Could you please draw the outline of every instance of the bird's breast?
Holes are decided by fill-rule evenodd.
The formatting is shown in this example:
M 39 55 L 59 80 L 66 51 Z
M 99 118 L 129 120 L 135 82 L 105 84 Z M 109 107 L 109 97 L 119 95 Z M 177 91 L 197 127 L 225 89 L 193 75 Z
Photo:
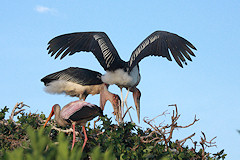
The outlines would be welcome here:
M 136 86 L 139 84 L 141 77 L 140 75 L 138 66 L 137 65 L 131 70 L 130 74 L 131 78 L 132 76 L 133 78 L 131 85 L 130 84 L 131 87 Z
M 108 71 L 101 77 L 103 82 L 111 85 L 115 84 L 119 86 L 119 87 L 123 87 L 127 88 L 129 87 L 136 86 L 138 84 L 140 80 L 140 76 L 139 71 L 137 66 L 135 67 L 134 67 L 130 73 L 127 72 L 122 69 L 118 69 L 114 71 Z
M 64 93 L 71 96 L 78 96 L 84 93 L 95 95 L 100 93 L 101 87 L 104 84 L 94 85 L 82 85 L 75 83 L 63 80 L 57 80 L 48 84 L 48 86 L 46 86 L 45 91 L 49 93 L 58 94 Z

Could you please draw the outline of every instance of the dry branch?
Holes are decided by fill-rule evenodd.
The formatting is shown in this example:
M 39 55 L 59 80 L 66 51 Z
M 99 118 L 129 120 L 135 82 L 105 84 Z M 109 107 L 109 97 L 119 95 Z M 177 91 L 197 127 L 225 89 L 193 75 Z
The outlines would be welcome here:
M 213 138 L 209 141 L 206 140 L 206 138 L 205 133 L 201 131 L 201 132 L 203 136 L 204 137 L 201 137 L 200 145 L 202 146 L 202 159 L 205 160 L 208 155 L 209 157 L 209 153 L 205 154 L 205 148 L 208 147 L 216 147 L 216 142 L 213 142 L 213 141 L 216 137 Z
M 188 139 L 193 140 L 191 138 L 196 135 L 195 134 L 194 132 L 193 134 L 181 140 L 176 140 L 176 142 L 175 143 L 179 146 L 177 147 L 181 149 L 182 152 L 183 148 L 182 148 L 185 143 Z
M 68 129 L 64 129 L 66 130 L 59 128 L 55 127 L 57 126 L 52 126 L 51 129 L 53 129 L 59 132 L 61 132 L 69 134 L 73 132 L 73 129 L 72 128 Z M 76 131 L 75 130 L 76 136 L 80 135 L 83 136 L 80 132 Z
M 171 140 L 173 135 L 173 131 L 178 128 L 187 128 L 191 126 L 196 123 L 199 119 L 196 119 L 196 115 L 195 114 L 194 121 L 188 125 L 184 126 L 181 126 L 177 124 L 177 122 L 180 117 L 179 112 L 178 114 L 178 109 L 176 104 L 168 106 L 175 106 L 175 108 L 172 113 L 171 118 L 171 124 L 169 124 L 163 125 L 163 122 L 162 122 L 157 126 L 153 124 L 152 125 L 152 121 L 161 116 L 166 116 L 166 114 L 170 114 L 165 111 L 161 114 L 150 120 L 146 118 L 143 119 L 143 121 L 149 125 L 153 130 L 149 135 L 141 137 L 141 141 L 145 143 L 155 142 L 155 145 L 160 142 L 164 142 L 167 151 L 168 147 L 168 145 Z M 182 149 L 183 144 L 189 139 L 190 139 L 196 134 L 194 133 L 189 136 L 181 140 L 177 140 L 176 143 L 178 146 L 178 147 Z M 154 136 L 153 138 L 153 134 L 156 134 L 155 138 Z
M 132 118 L 131 118 L 129 110 L 132 108 L 133 110 L 133 107 L 131 105 L 128 109 L 128 106 L 127 109 L 122 118 L 123 120 L 128 112 L 131 120 L 132 122 Z
M 25 110 L 26 109 L 22 109 L 24 106 L 25 108 L 25 106 L 30 108 L 31 107 L 27 105 L 22 102 L 18 103 L 17 102 L 13 109 L 9 118 L 12 122 L 13 121 L 13 117 L 20 113 L 21 112 Z M 16 109 L 19 109 L 17 112 Z

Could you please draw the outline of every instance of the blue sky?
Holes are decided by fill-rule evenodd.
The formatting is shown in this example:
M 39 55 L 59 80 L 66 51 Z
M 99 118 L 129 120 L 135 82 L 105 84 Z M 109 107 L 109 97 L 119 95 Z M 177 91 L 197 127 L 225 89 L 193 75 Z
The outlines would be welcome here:
M 170 113 L 173 108 L 167 105 L 172 104 L 177 104 L 181 117 L 178 124 L 185 125 L 191 123 L 195 114 L 200 120 L 190 128 L 176 131 L 175 137 L 184 138 L 195 132 L 194 140 L 199 140 L 202 130 L 209 140 L 216 136 L 217 148 L 208 149 L 211 153 L 224 149 L 228 155 L 227 159 L 239 159 L 239 144 L 240 136 L 236 130 L 240 128 L 240 97 L 240 67 L 239 58 L 240 32 L 239 28 L 240 2 L 236 0 L 229 1 L 217 0 L 209 1 L 205 0 L 199 1 L 184 0 L 174 1 L 155 1 L 151 0 L 145 1 L 116 1 L 108 0 L 96 1 L 92 0 L 84 1 L 68 0 L 70 1 L 43 0 L 35 1 L 31 0 L 19 1 L 2 0 L 0 8 L 1 33 L 0 40 L 0 46 L 1 99 L 1 107 L 7 106 L 13 108 L 16 103 L 21 101 L 32 107 L 26 111 L 49 113 L 51 107 L 57 103 L 62 106 L 76 99 L 62 95 L 52 95 L 45 93 L 40 79 L 46 75 L 72 66 L 92 69 L 104 73 L 104 71 L 91 53 L 76 54 L 60 60 L 55 60 L 48 55 L 46 50 L 48 41 L 55 36 L 67 33 L 89 31 L 103 31 L 107 33 L 118 51 L 122 59 L 128 60 L 132 52 L 143 39 L 156 30 L 163 30 L 175 33 L 185 38 L 194 44 L 198 50 L 195 57 L 182 70 L 175 61 L 170 62 L 166 59 L 154 57 L 146 58 L 140 62 L 141 81 L 138 87 L 142 91 L 141 104 L 141 118 L 146 117 L 153 118 L 167 109 Z M 97 104 L 99 103 L 99 96 L 89 96 L 87 101 Z M 108 102 L 104 112 L 111 116 L 112 108 Z M 121 94 L 116 86 L 111 86 L 110 91 Z M 129 106 L 133 105 L 131 93 L 128 99 Z M 133 118 L 137 122 L 136 112 L 131 111 Z M 141 119 L 140 127 L 148 127 Z M 156 124 L 163 121 L 164 117 L 157 119 Z

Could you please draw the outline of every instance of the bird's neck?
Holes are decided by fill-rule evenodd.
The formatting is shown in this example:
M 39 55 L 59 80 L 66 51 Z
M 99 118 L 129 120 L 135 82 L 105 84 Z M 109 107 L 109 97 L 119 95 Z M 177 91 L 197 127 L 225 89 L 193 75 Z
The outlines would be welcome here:
M 102 88 L 100 92 L 100 107 L 103 111 L 104 110 L 104 106 L 105 106 L 107 100 L 108 100 L 112 103 L 113 98 L 112 94 L 113 95 L 112 93 L 108 91 L 107 87 L 104 83 L 102 86 Z
M 59 125 L 63 127 L 69 124 L 67 123 L 69 122 L 65 121 L 62 117 L 61 119 L 60 113 L 60 109 L 61 111 L 60 106 L 56 106 L 58 107 L 54 108 L 55 119 L 58 125 Z

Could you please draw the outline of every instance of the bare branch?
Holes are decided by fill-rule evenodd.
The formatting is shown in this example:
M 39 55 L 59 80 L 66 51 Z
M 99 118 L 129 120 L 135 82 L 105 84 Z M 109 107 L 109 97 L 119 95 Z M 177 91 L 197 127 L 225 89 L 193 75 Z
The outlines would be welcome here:
M 196 135 L 195 134 L 194 132 L 193 134 L 181 140 L 176 140 L 176 142 L 179 148 L 181 148 L 182 151 L 182 147 L 188 139 L 193 140 L 191 138 Z
M 64 130 L 60 128 L 55 127 L 57 126 L 52 126 L 51 129 L 57 130 L 59 132 L 67 133 L 68 134 L 73 132 L 73 129 L 72 128 Z M 81 133 L 77 131 L 75 131 L 77 137 L 79 135 L 83 136 L 82 133 Z
M 179 112 L 178 114 L 178 109 L 176 104 L 173 104 L 168 106 L 173 106 L 176 108 L 172 111 L 171 120 L 171 124 L 169 124 L 163 125 L 163 122 L 162 122 L 157 126 L 152 124 L 153 120 L 157 119 L 156 118 L 164 115 L 165 117 L 167 111 L 165 111 L 161 114 L 157 116 L 152 119 L 145 118 L 142 120 L 146 123 L 153 129 L 155 129 L 149 135 L 141 137 L 141 141 L 145 143 L 155 142 L 155 146 L 158 143 L 163 141 L 165 144 L 165 150 L 169 149 L 168 148 L 168 144 L 171 140 L 173 135 L 174 130 L 177 128 L 187 128 L 191 126 L 196 123 L 199 119 L 196 119 L 196 115 L 195 114 L 194 120 L 191 124 L 184 126 L 179 126 L 177 123 L 177 122 L 180 117 Z M 176 142 L 181 150 L 183 145 L 188 139 L 190 139 L 196 134 L 194 133 L 189 136 L 179 141 L 177 139 Z M 153 135 L 155 132 L 156 136 L 154 138 Z
M 204 137 L 201 137 L 200 145 L 202 146 L 202 159 L 206 159 L 206 158 L 209 154 L 210 153 L 206 154 L 205 153 L 205 147 L 216 147 L 215 143 L 217 142 L 212 142 L 216 137 L 213 138 L 209 141 L 206 140 L 206 136 L 204 132 L 201 131 L 201 132 L 203 136 Z
M 167 113 L 167 110 L 165 111 L 161 114 L 157 116 L 150 120 L 149 121 L 149 122 L 153 121 L 157 118 L 161 116 L 166 116 L 166 114 L 170 114 L 171 113 Z
M 196 119 L 196 115 L 195 114 L 194 120 L 191 124 L 184 126 L 176 126 L 179 128 L 187 128 L 191 126 L 198 121 L 200 120 L 198 119 Z
M 14 115 L 15 116 L 21 112 L 25 110 L 26 109 L 22 109 L 20 110 L 15 112 Z
M 217 138 L 215 137 L 213 138 L 209 141 L 206 140 L 206 137 L 204 132 L 200 132 L 202 133 L 204 138 L 201 137 L 201 141 L 200 144 L 203 145 L 207 146 L 208 147 L 216 147 L 215 143 L 216 144 L 217 143 L 212 141 Z
M 25 110 L 26 109 L 22 109 L 24 106 L 25 108 L 25 106 L 30 108 L 30 106 L 26 105 L 22 102 L 18 103 L 17 102 L 13 109 L 9 118 L 12 122 L 13 121 L 13 117 L 20 113 L 21 112 Z M 18 111 L 16 111 L 16 109 L 21 109 Z
M 131 106 L 128 108 L 127 109 L 123 116 L 122 119 L 124 119 L 127 113 L 129 112 L 129 110 L 132 108 L 133 109 L 133 107 Z M 130 116 L 131 117 L 131 116 Z M 130 118 L 131 119 L 131 118 Z
M 152 131 L 149 135 L 140 137 L 141 141 L 145 143 L 149 143 L 153 141 L 153 139 L 149 141 L 147 140 L 143 140 L 149 138 L 150 138 L 154 135 L 152 134 L 156 134 L 156 131 Z M 159 140 L 159 137 L 158 137 L 154 138 L 154 139 L 158 138 Z

